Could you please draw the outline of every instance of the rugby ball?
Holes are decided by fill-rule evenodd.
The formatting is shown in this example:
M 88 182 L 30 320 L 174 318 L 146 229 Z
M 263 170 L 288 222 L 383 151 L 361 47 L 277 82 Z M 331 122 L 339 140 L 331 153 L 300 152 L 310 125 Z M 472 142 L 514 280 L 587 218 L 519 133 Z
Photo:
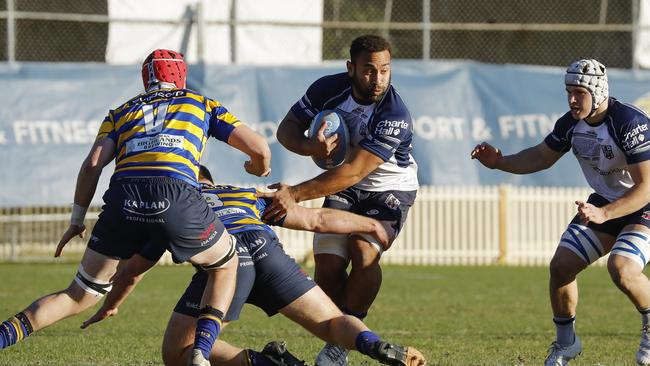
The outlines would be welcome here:
M 324 134 L 327 138 L 337 133 L 339 137 L 337 147 L 333 152 L 330 157 L 325 159 L 313 157 L 312 158 L 316 165 L 323 169 L 331 169 L 340 165 L 346 160 L 349 149 L 349 132 L 346 124 L 342 116 L 334 110 L 324 110 L 317 114 L 313 119 L 308 130 L 308 137 L 310 138 L 317 134 L 324 121 L 326 124 L 326 128 Z

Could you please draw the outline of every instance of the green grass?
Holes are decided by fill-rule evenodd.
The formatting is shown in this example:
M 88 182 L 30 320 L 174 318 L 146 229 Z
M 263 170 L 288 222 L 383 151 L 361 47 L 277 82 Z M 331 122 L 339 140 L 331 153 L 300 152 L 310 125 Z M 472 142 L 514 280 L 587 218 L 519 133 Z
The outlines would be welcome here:
M 431 365 L 538 365 L 542 363 L 548 346 L 554 336 L 547 293 L 547 269 L 522 267 L 385 267 L 384 272 L 384 285 L 365 323 L 388 341 L 415 346 L 423 352 Z M 192 274 L 192 267 L 158 267 L 151 271 L 122 308 L 119 315 L 86 330 L 79 330 L 79 326 L 95 309 L 61 322 L 39 332 L 18 345 L 0 352 L 0 365 L 157 365 L 162 363 L 159 350 L 166 323 L 176 301 Z M 583 354 L 572 365 L 633 365 L 640 326 L 639 314 L 610 281 L 605 268 L 590 268 L 580 276 L 581 294 L 577 329 L 585 347 Z M 7 318 L 39 296 L 66 287 L 76 269 L 75 265 L 47 264 L 0 264 L 0 318 Z M 268 318 L 258 309 L 246 306 L 240 320 L 228 327 L 222 337 L 233 344 L 258 349 L 272 339 L 286 340 L 291 352 L 311 362 L 323 343 L 281 316 Z M 353 352 L 350 359 L 350 365 L 369 365 L 373 363 Z

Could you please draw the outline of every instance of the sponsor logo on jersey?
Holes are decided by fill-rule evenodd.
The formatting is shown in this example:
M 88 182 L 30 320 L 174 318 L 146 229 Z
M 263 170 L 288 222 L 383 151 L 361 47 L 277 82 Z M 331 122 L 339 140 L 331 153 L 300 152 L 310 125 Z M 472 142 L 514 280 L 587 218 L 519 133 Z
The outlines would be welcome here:
M 126 145 L 126 152 L 129 153 L 136 152 L 145 151 L 160 147 L 173 148 L 183 148 L 183 145 L 185 138 L 184 136 L 179 136 L 164 134 L 159 134 L 154 136 L 148 137 L 136 138 L 128 141 Z
M 216 218 L 217 217 L 222 217 L 227 215 L 236 214 L 247 214 L 247 213 L 244 209 L 238 208 L 232 207 L 234 208 L 229 208 L 219 209 L 215 211 Z
M 376 124 L 374 135 L 393 135 L 397 136 L 401 131 L 401 129 L 408 129 L 409 124 L 403 120 L 396 121 L 384 120 Z
M 150 102 L 157 99 L 170 98 L 183 96 L 187 94 L 186 91 L 182 90 L 178 90 L 166 91 L 160 90 L 162 91 L 157 91 L 153 93 L 140 98 L 141 101 L 146 102 Z
M 189 301 L 186 301 L 185 304 L 186 307 L 193 309 L 200 309 L 200 305 L 197 303 Z
M 592 166 L 592 169 L 600 175 L 603 176 L 607 176 L 613 174 L 620 173 L 624 171 L 625 170 L 621 168 L 617 168 L 607 171 L 601 169 L 596 166 Z
M 217 233 L 214 223 L 211 223 L 199 236 L 199 240 L 201 240 L 200 246 L 204 246 L 207 244 L 216 237 Z
M 647 131 L 648 131 L 648 127 L 647 123 L 638 125 L 633 129 L 625 134 L 623 140 L 624 146 L 626 150 L 633 148 L 645 140 L 645 136 L 641 133 Z
M 123 209 L 124 211 L 139 215 L 148 216 L 157 215 L 162 213 L 168 210 L 171 205 L 169 200 L 165 199 L 161 201 L 140 201 L 128 199 L 124 199 Z
M 266 244 L 266 239 L 264 238 L 258 238 L 254 240 L 252 244 L 253 244 L 252 247 L 262 246 Z
M 340 202 L 344 204 L 348 204 L 349 203 L 347 199 L 344 198 L 337 195 L 331 195 L 326 198 L 328 200 L 330 200 Z
M 373 209 L 366 211 L 366 214 L 370 216 L 374 216 L 378 214 L 380 212 L 376 209 Z
M 224 205 L 223 203 L 218 196 L 218 195 L 211 193 L 207 193 L 203 192 L 202 194 L 204 198 L 208 204 L 209 207 L 213 208 L 217 207 L 221 207 Z

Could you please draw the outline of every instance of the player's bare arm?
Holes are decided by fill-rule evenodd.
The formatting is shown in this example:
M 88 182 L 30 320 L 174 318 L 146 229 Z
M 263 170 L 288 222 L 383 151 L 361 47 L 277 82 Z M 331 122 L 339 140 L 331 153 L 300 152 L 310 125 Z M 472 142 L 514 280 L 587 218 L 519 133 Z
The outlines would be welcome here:
M 271 152 L 265 138 L 245 125 L 241 124 L 233 130 L 228 139 L 228 144 L 243 152 L 249 156 L 250 160 L 246 161 L 244 168 L 250 174 L 258 176 L 267 176 L 270 172 Z
M 319 158 L 326 158 L 335 150 L 338 145 L 338 133 L 326 138 L 324 134 L 327 125 L 324 121 L 317 134 L 311 138 L 305 137 L 305 132 L 310 125 L 303 123 L 296 117 L 292 111 L 289 111 L 280 124 L 278 128 L 277 135 L 278 141 L 289 150 L 295 153 L 305 156 L 313 156 Z
M 340 191 L 357 183 L 384 162 L 383 160 L 370 152 L 359 147 L 354 147 L 351 151 L 351 158 L 338 167 L 327 171 L 310 180 L 306 181 L 295 186 L 290 186 L 278 183 L 268 187 L 278 191 L 260 193 L 260 197 L 269 198 L 274 199 L 265 212 L 264 219 L 273 220 L 283 216 L 298 202 L 326 196 Z
M 371 218 L 358 215 L 345 211 L 327 208 L 306 208 L 296 204 L 287 214 L 285 218 L 282 226 L 289 229 L 311 231 L 319 233 L 331 233 L 338 234 L 361 233 L 370 234 L 378 240 L 386 250 L 389 246 L 389 238 L 383 226 L 376 220 Z
M 84 329 L 95 323 L 117 314 L 118 310 L 121 305 L 135 288 L 147 271 L 153 267 L 156 263 L 155 261 L 150 261 L 139 255 L 136 254 L 128 260 L 119 268 L 114 280 L 113 289 L 107 294 L 103 304 L 94 315 L 82 323 L 81 328 Z
M 73 212 L 71 224 L 62 236 L 55 251 L 54 257 L 59 257 L 64 247 L 73 237 L 78 236 L 83 238 L 85 233 L 85 227 L 83 223 L 86 211 L 90 204 L 94 195 L 103 168 L 114 159 L 115 149 L 115 144 L 113 140 L 109 138 L 101 138 L 96 141 L 92 147 L 88 155 L 83 162 L 78 175 L 76 185 L 74 199 Z
M 471 153 L 471 158 L 476 159 L 489 169 L 496 169 L 515 174 L 527 174 L 537 172 L 548 168 L 555 164 L 555 162 L 561 158 L 564 153 L 553 150 L 543 141 L 537 145 L 523 150 L 515 154 L 503 156 L 501 150 L 494 147 L 487 142 L 483 142 L 475 147 Z
M 650 161 L 644 161 L 639 163 L 628 165 L 628 169 L 633 180 L 634 184 L 622 197 L 602 207 L 597 207 L 589 203 L 581 201 L 575 201 L 578 206 L 578 212 L 584 223 L 591 222 L 599 224 L 609 220 L 627 215 L 636 211 L 647 205 L 650 200 Z

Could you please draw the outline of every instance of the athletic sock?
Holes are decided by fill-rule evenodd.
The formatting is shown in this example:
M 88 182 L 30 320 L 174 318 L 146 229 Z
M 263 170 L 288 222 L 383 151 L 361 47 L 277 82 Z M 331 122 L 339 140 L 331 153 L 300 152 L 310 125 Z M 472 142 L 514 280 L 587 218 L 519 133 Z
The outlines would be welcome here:
M 274 366 L 274 363 L 270 362 L 263 354 L 254 350 L 248 349 L 245 350 L 246 356 L 246 361 L 248 366 Z
M 568 346 L 573 344 L 575 340 L 575 316 L 569 318 L 561 317 L 553 317 L 553 321 L 556 327 L 556 339 L 557 343 L 563 346 Z
M 644 327 L 650 324 L 650 308 L 647 308 L 643 309 L 638 309 L 639 313 L 641 314 L 642 326 Z
M 212 348 L 220 332 L 224 314 L 219 310 L 206 305 L 200 312 L 197 322 L 195 336 L 194 349 L 199 349 L 202 353 L 205 359 L 209 360 L 209 356 Z
M 371 331 L 361 331 L 357 336 L 355 341 L 356 349 L 361 353 L 373 357 L 371 353 L 373 349 L 373 345 L 374 345 L 381 340 L 379 336 Z
M 8 347 L 22 340 L 31 334 L 33 329 L 29 320 L 24 313 L 21 312 L 8 319 L 0 324 L 0 349 Z

